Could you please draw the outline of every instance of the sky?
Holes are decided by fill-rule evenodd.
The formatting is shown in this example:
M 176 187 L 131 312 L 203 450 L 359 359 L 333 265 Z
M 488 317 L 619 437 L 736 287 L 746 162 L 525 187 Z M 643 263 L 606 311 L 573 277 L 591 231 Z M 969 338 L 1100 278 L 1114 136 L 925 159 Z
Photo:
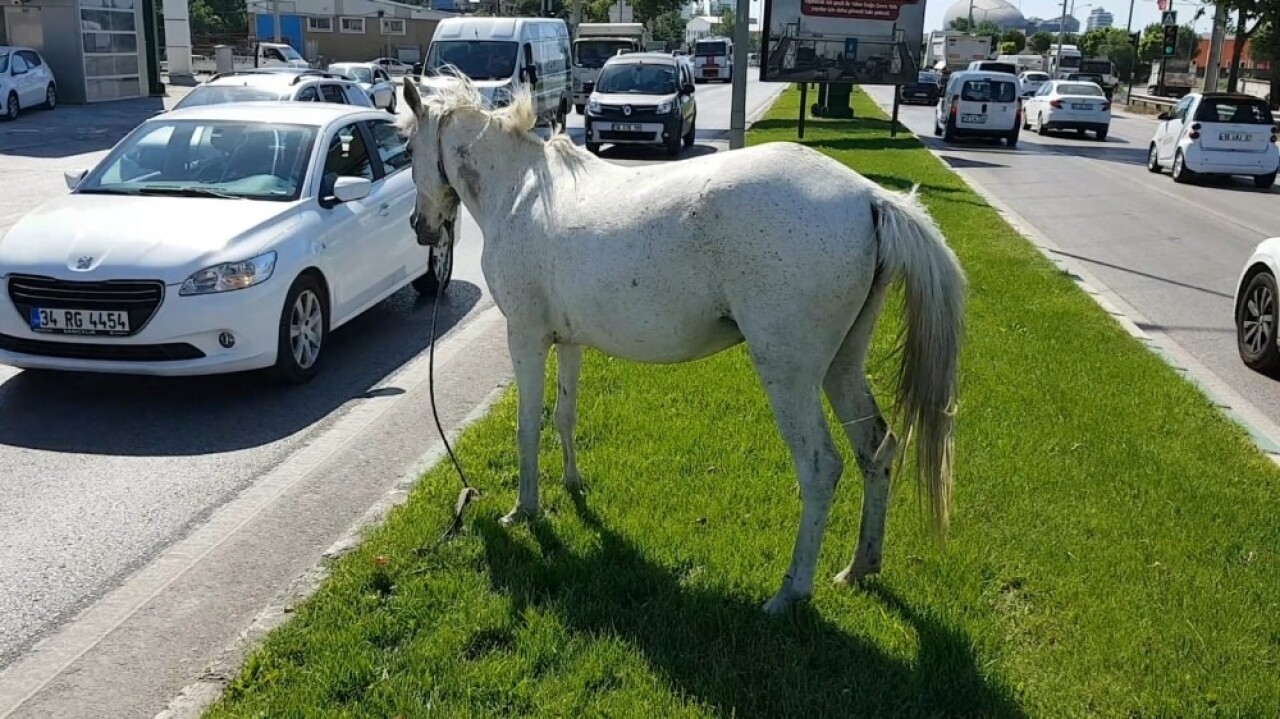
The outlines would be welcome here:
M 1129 0 L 1076 0 L 1074 14 L 1083 27 L 1090 11 L 1096 6 L 1104 7 L 1114 15 L 1114 26 L 1124 28 L 1128 19 Z M 1027 17 L 1056 18 L 1062 16 L 1062 2 L 1051 0 L 1008 0 Z M 1160 11 L 1155 0 L 1133 0 L 1133 31 L 1139 31 L 1148 24 L 1160 22 Z M 943 29 L 942 19 L 947 9 L 956 0 L 926 0 L 926 31 Z M 1186 24 L 1202 4 L 1199 0 L 1174 0 L 1172 9 L 1177 10 L 1180 24 Z M 1207 33 L 1210 29 L 1212 17 L 1212 8 L 1196 24 L 1197 31 Z M 761 22 L 763 13 L 761 0 L 751 0 L 751 16 Z M 1072 9 L 1068 0 L 1068 12 Z

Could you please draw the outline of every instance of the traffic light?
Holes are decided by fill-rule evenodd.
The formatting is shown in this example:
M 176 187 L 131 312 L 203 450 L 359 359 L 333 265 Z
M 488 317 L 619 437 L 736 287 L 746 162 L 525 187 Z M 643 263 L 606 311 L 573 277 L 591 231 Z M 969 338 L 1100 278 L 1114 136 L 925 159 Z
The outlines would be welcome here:
M 1129 43 L 1136 49 L 1140 46 L 1141 33 L 1129 33 Z
M 1174 26 L 1167 26 L 1163 28 L 1162 49 L 1162 53 L 1164 57 L 1173 57 L 1176 53 L 1178 34 L 1178 27 Z

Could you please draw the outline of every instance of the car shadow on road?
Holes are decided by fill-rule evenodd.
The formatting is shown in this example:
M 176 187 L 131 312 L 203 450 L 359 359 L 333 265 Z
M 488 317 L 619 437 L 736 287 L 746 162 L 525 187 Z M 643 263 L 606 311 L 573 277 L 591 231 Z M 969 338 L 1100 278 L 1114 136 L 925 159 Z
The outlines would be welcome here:
M 233 451 L 266 445 L 307 429 L 352 400 L 385 395 L 390 388 L 372 389 L 380 380 L 428 348 L 433 299 L 419 296 L 412 288 L 405 288 L 330 335 L 321 374 L 304 386 L 283 386 L 261 372 L 188 378 L 163 378 L 83 373 L 22 372 L 0 386 L 0 408 L 7 420 L 0 423 L 0 444 L 31 449 L 78 454 L 121 456 L 186 456 Z M 454 280 L 440 305 L 437 332 L 440 336 L 463 320 L 484 295 L 478 286 Z M 176 428 L 200 428 L 193 433 Z
M 987 675 L 971 639 L 963 631 L 929 612 L 920 610 L 883 583 L 873 582 L 865 589 L 888 616 L 905 624 L 918 642 L 914 657 L 895 656 L 865 637 L 830 622 L 809 603 L 800 603 L 787 617 L 769 617 L 753 599 L 688 581 L 683 570 L 657 564 L 629 539 L 605 525 L 579 499 L 577 512 L 596 537 L 589 551 L 570 551 L 546 521 L 529 524 L 536 548 L 516 540 L 510 531 L 487 516 L 473 525 L 484 542 L 484 565 L 494 589 L 509 595 L 512 623 L 526 621 L 530 607 L 551 614 L 574 635 L 615 638 L 636 651 L 674 695 L 711 706 L 713 715 L 745 717 L 898 717 L 937 716 L 1018 719 L 1025 716 L 1009 689 Z
M 60 106 L 52 111 L 31 110 L 23 112 L 16 120 L 0 125 L 0 156 L 16 156 L 36 158 L 61 158 L 109 149 L 139 124 L 164 108 L 163 97 L 148 97 L 84 105 Z

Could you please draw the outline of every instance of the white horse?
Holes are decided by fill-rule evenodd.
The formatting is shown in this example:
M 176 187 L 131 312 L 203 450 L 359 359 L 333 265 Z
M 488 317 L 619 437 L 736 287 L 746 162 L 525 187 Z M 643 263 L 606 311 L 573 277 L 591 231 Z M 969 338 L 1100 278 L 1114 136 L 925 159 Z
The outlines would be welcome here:
M 519 499 L 504 523 L 530 518 L 539 511 L 538 450 L 546 360 L 553 344 L 558 354 L 558 390 L 554 419 L 563 447 L 565 487 L 580 490 L 573 438 L 582 347 L 593 347 L 614 356 L 651 363 L 677 363 L 703 358 L 745 341 L 798 474 L 803 510 L 790 568 L 765 610 L 774 614 L 812 594 L 815 566 L 842 465 L 824 416 L 821 398 L 824 389 L 854 448 L 865 484 L 860 533 L 853 559 L 836 580 L 848 583 L 880 570 L 892 462 L 898 449 L 868 385 L 863 364 L 890 282 L 904 278 L 906 325 L 897 395 L 907 444 L 915 435 L 919 474 L 937 531 L 947 525 L 952 475 L 952 421 L 967 279 L 939 230 L 914 196 L 891 193 L 828 157 L 795 143 L 776 143 L 648 167 L 618 167 L 577 148 L 563 133 L 544 140 L 532 132 L 536 116 L 526 95 L 494 111 L 464 78 L 423 97 L 411 81 L 403 86 L 411 116 L 401 122 L 410 139 L 417 198 L 413 221 L 423 244 L 438 245 L 462 203 L 484 232 L 482 270 L 497 305 L 505 316 L 518 394 Z

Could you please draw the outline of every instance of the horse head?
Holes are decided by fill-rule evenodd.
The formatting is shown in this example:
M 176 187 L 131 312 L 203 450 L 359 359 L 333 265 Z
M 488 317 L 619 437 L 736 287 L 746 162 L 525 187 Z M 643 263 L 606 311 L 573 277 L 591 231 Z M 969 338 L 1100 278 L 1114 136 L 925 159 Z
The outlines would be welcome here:
M 439 246 L 447 233 L 450 242 L 453 235 L 452 228 L 457 216 L 459 201 L 445 170 L 441 134 L 447 116 L 438 104 L 424 100 L 411 78 L 403 85 L 405 100 L 413 115 L 400 121 L 401 129 L 409 133 L 409 149 L 413 159 L 412 171 L 417 193 L 414 209 L 410 217 L 410 223 L 417 236 L 418 244 L 425 246 Z

